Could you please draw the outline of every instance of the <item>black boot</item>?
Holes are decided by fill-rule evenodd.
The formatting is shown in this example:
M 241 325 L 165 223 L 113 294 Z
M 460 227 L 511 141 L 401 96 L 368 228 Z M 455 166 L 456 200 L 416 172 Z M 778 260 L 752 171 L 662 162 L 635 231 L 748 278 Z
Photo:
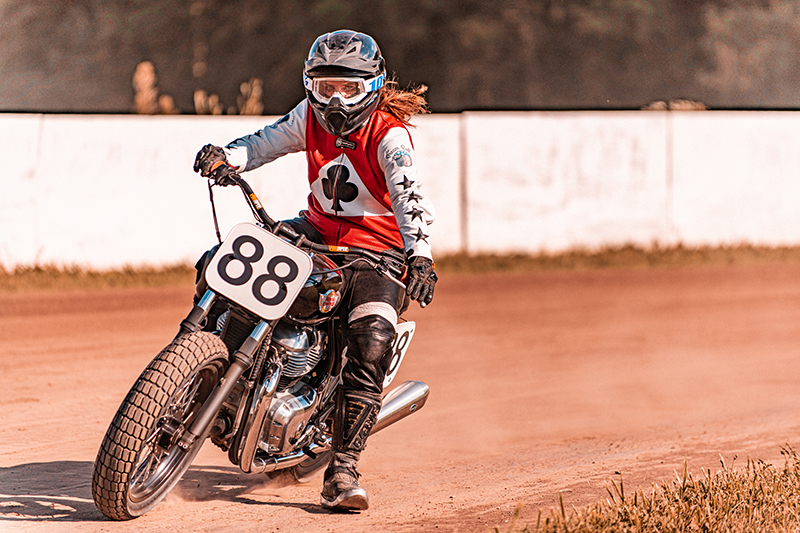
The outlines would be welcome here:
M 359 475 L 356 468 L 361 451 L 365 448 L 367 439 L 377 419 L 377 415 L 381 407 L 381 398 L 379 394 L 352 390 L 338 389 L 337 394 L 337 401 L 333 435 L 332 460 L 325 472 L 323 490 L 321 496 L 321 505 L 328 509 L 339 511 L 355 511 L 366 510 L 369 506 L 367 491 L 358 484 Z

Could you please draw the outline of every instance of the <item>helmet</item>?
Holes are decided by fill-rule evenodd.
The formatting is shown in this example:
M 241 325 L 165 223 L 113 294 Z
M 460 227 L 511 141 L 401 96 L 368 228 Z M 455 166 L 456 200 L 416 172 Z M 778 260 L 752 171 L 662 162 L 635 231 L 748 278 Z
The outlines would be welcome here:
M 306 94 L 317 120 L 324 129 L 332 135 L 343 136 L 359 129 L 368 119 L 377 106 L 379 90 L 384 85 L 386 77 L 384 60 L 376 42 L 368 35 L 348 30 L 340 30 L 319 36 L 312 46 L 304 65 L 303 77 Z

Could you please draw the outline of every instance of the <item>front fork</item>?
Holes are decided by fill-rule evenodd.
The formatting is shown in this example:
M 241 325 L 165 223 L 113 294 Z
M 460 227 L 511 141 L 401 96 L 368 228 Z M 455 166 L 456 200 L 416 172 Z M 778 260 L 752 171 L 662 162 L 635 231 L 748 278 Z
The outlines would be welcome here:
M 233 355 L 233 360 L 226 372 L 201 408 L 192 424 L 185 431 L 178 444 L 182 449 L 187 450 L 203 435 L 215 418 L 220 408 L 229 395 L 244 372 L 253 365 L 256 351 L 277 322 L 277 320 L 268 322 L 262 320 L 256 326 L 253 331 Z M 181 323 L 179 335 L 198 331 L 202 322 L 208 314 L 217 296 L 213 291 L 208 289 L 186 318 Z
M 200 325 L 207 316 L 217 298 L 217 294 L 210 290 L 206 290 L 205 294 L 194 306 L 187 317 L 181 322 L 178 336 L 194 332 L 200 329 Z

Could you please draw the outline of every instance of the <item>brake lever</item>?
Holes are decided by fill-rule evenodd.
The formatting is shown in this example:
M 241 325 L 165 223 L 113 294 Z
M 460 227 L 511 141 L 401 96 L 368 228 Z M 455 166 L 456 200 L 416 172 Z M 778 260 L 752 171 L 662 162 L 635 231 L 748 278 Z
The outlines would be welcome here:
M 383 277 L 388 279 L 399 287 L 406 291 L 407 287 L 403 282 L 399 280 L 393 275 L 382 265 L 377 265 L 377 263 L 374 267 L 377 272 Z M 420 308 L 425 308 L 427 304 L 424 302 L 419 302 Z
M 374 263 L 373 268 L 383 277 L 387 278 L 399 287 L 406 291 L 407 287 L 403 282 L 398 279 L 390 272 L 386 266 L 382 264 Z M 420 308 L 424 308 L 428 305 L 425 302 L 419 301 Z
M 405 290 L 407 289 L 406 285 L 401 281 L 394 276 L 391 272 L 389 272 L 388 268 L 381 264 L 374 264 L 374 267 L 378 274 L 388 279 L 399 287 Z

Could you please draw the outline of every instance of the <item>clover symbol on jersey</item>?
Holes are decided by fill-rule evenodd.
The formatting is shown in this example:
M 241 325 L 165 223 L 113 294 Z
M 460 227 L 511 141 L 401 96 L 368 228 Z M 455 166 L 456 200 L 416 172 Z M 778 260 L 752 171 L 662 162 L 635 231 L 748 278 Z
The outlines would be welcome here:
M 327 169 L 327 177 L 322 179 L 323 192 L 326 198 L 333 201 L 331 208 L 335 211 L 344 211 L 340 202 L 350 203 L 358 197 L 358 188 L 355 184 L 347 182 L 350 176 L 350 170 L 345 165 L 333 165 Z

